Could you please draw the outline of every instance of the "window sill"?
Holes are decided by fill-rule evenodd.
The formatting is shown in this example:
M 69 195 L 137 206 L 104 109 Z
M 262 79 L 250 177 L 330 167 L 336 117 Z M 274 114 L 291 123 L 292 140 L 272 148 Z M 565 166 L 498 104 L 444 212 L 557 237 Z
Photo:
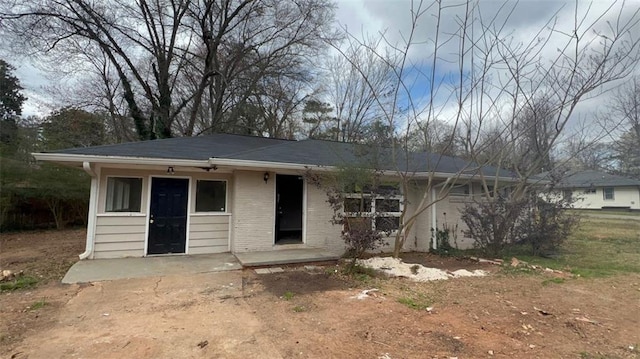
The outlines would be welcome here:
M 228 212 L 193 212 L 188 215 L 192 216 L 231 216 L 232 213 Z
M 469 196 L 450 196 L 449 198 L 449 202 L 452 203 L 469 203 L 474 201 L 473 197 Z
M 146 217 L 146 213 L 134 212 L 107 212 L 105 213 L 99 213 L 95 215 L 98 217 Z

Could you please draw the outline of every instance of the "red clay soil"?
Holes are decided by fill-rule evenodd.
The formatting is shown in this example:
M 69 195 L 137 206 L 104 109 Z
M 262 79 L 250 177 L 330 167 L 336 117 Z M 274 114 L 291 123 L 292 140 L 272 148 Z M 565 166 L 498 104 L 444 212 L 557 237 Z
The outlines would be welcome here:
M 373 278 L 365 276 L 344 277 L 335 265 L 316 268 L 287 267 L 283 273 L 257 275 L 253 270 L 102 282 L 83 286 L 63 286 L 53 282 L 30 289 L 0 294 L 0 358 L 25 358 L 83 357 L 88 358 L 322 358 L 635 358 L 640 357 L 640 275 L 628 275 L 596 279 L 571 278 L 556 282 L 544 274 L 507 275 L 497 271 L 488 277 L 451 279 L 446 281 L 414 283 L 404 279 Z M 82 232 L 68 231 L 55 242 L 47 231 L 29 235 L 34 241 L 3 241 L 2 257 L 27 273 L 42 273 L 38 263 L 63 263 L 82 251 Z M 433 257 L 416 255 L 421 260 L 449 269 L 477 269 L 476 263 Z M 362 301 L 354 298 L 363 289 L 380 289 Z M 69 249 L 48 251 L 49 247 L 65 247 Z M 31 262 L 15 259 L 33 257 Z

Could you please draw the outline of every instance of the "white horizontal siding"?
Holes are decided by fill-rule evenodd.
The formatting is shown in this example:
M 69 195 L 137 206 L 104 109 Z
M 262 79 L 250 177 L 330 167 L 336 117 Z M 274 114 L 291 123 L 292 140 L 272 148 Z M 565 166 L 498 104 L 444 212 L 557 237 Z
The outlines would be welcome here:
M 96 228 L 96 234 L 105 236 L 112 235 L 118 235 L 123 233 L 138 234 L 140 233 L 145 234 L 145 229 L 144 225 L 125 225 L 119 226 L 113 225 L 107 226 L 103 225 Z
M 146 216 L 131 216 L 124 214 L 122 216 L 118 216 L 113 214 L 102 216 L 98 215 L 97 220 L 97 226 L 125 226 L 129 225 L 140 226 L 140 225 L 144 226 L 146 222 Z
M 597 187 L 595 193 L 585 193 L 585 188 L 573 189 L 573 197 L 577 199 L 574 205 L 575 208 L 584 209 L 601 209 L 604 207 L 618 207 L 634 209 L 640 209 L 640 190 L 636 187 L 614 187 L 614 199 L 610 200 L 604 200 L 604 187 Z
M 126 215 L 120 216 L 108 215 L 110 216 L 97 216 L 95 242 L 93 257 L 99 258 L 144 257 L 144 249 L 146 225 L 146 217 L 142 216 L 130 216 Z
M 229 215 L 222 215 L 214 214 L 208 215 L 196 214 L 191 216 L 190 220 L 191 224 L 224 224 L 228 225 L 229 221 Z
M 96 252 L 108 252 L 106 251 L 113 252 L 123 250 L 138 250 L 143 251 L 144 242 L 141 243 L 137 241 L 133 242 L 129 241 L 127 242 L 116 242 L 100 243 L 96 243 L 95 248 Z
M 222 231 L 204 231 L 200 232 L 194 231 L 195 232 L 190 232 L 190 240 L 202 240 L 211 239 L 224 238 L 226 242 L 226 240 L 228 236 L 228 230 L 224 230 Z
M 195 254 L 218 253 L 229 251 L 229 215 L 205 215 L 199 214 L 190 216 L 188 251 L 189 254 Z

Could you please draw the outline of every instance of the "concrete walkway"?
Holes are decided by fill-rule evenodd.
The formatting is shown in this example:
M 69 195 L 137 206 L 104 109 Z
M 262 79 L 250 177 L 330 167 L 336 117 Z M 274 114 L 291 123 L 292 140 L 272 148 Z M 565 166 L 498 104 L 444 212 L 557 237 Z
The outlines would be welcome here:
M 329 261 L 339 260 L 340 256 L 326 251 L 326 250 L 314 248 L 302 248 L 300 249 L 281 249 L 269 251 L 251 252 L 244 252 L 235 254 L 242 266 L 249 267 L 286 264 L 314 262 Z
M 177 274 L 192 274 L 236 270 L 243 268 L 233 254 L 229 253 L 219 254 L 159 256 L 155 257 L 106 259 L 83 260 L 73 264 L 61 282 L 67 284 L 122 279 L 172 275 Z

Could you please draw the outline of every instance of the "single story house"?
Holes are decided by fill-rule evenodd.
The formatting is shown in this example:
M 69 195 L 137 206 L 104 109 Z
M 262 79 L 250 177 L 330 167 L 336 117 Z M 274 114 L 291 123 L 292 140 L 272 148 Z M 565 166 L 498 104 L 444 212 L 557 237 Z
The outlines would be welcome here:
M 91 176 L 91 186 L 86 248 L 80 259 L 131 257 L 172 254 L 236 253 L 289 249 L 320 248 L 340 256 L 346 247 L 340 236 L 342 229 L 330 223 L 333 213 L 324 190 L 307 182 L 304 175 L 309 171 L 330 171 L 345 165 L 355 165 L 363 158 L 359 153 L 366 146 L 311 139 L 298 141 L 225 134 L 177 138 L 61 150 L 47 153 L 33 153 L 37 160 L 81 167 Z M 448 197 L 421 213 L 406 242 L 404 250 L 429 250 L 433 227 L 460 224 L 458 210 L 474 193 L 480 193 L 480 186 L 472 181 L 481 170 L 488 177 L 506 181 L 513 180 L 509 172 L 489 167 L 480 168 L 461 159 L 425 153 L 412 153 L 398 161 L 380 161 L 380 167 L 390 179 L 397 178 L 397 169 L 410 172 L 414 183 L 409 193 L 400 193 L 392 200 L 384 216 L 399 219 L 402 206 L 408 206 L 407 211 L 411 213 L 424 195 L 428 176 L 441 185 L 456 174 L 458 186 L 452 190 Z M 462 247 L 471 247 L 471 240 L 459 235 L 456 243 Z M 435 189 L 427 195 L 433 198 L 437 195 Z
M 565 196 L 571 196 L 576 199 L 574 207 L 578 209 L 597 209 L 640 210 L 640 180 L 628 178 L 599 171 L 589 170 L 569 173 L 560 183 L 558 188 L 562 190 Z

